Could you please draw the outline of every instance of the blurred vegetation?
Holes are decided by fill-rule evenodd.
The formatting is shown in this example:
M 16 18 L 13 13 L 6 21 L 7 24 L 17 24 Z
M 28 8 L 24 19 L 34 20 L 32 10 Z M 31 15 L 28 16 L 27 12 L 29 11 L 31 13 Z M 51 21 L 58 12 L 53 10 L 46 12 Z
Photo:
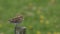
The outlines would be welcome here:
M 0 0 L 0 34 L 14 34 L 14 24 L 10 24 L 12 23 L 8 22 L 8 18 L 9 19 L 13 17 L 18 14 L 22 14 L 24 16 L 24 20 L 22 24 L 20 25 L 22 26 L 26 26 L 27 28 L 27 34 L 60 34 L 60 0 Z

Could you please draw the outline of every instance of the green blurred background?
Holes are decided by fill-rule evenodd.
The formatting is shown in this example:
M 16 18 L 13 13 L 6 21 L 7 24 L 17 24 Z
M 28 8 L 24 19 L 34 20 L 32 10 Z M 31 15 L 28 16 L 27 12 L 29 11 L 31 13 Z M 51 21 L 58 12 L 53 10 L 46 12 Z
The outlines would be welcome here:
M 20 14 L 24 16 L 24 20 L 22 24 L 19 26 L 23 26 L 27 27 L 27 32 L 25 33 L 30 34 L 60 34 L 60 0 L 0 0 L 0 34 L 14 34 L 14 24 L 13 24 L 7 21 L 11 18 L 12 18 L 18 14 Z M 31 29 L 32 29 L 32 30 L 31 31 Z

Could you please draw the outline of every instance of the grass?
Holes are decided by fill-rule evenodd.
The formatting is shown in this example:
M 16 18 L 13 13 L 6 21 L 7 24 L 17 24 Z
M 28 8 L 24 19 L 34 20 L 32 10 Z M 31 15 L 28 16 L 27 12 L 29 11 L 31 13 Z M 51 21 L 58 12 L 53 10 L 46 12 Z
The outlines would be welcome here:
M 8 18 L 9 19 L 13 17 L 17 14 L 22 14 L 24 16 L 24 20 L 21 26 L 26 26 L 27 28 L 27 34 L 51 34 L 49 33 L 53 34 L 60 33 L 60 0 L 55 0 L 57 1 L 53 0 L 55 1 L 47 0 L 0 0 L 0 34 L 4 34 L 2 33 L 7 34 L 14 34 L 14 24 L 10 24 L 12 23 L 8 22 Z M 33 28 L 33 30 L 30 30 L 30 28 Z

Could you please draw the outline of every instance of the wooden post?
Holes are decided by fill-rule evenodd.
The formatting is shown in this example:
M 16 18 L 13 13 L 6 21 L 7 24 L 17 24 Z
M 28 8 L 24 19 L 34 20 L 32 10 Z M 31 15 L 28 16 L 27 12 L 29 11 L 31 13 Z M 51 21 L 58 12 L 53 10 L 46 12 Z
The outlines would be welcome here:
M 26 34 L 26 27 L 15 27 L 15 34 Z

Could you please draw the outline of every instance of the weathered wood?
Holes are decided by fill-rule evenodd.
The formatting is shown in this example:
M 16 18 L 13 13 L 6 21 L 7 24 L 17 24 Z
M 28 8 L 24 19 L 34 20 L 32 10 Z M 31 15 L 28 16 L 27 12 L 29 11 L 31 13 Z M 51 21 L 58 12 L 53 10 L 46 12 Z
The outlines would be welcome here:
M 15 27 L 15 34 L 26 34 L 26 27 Z

